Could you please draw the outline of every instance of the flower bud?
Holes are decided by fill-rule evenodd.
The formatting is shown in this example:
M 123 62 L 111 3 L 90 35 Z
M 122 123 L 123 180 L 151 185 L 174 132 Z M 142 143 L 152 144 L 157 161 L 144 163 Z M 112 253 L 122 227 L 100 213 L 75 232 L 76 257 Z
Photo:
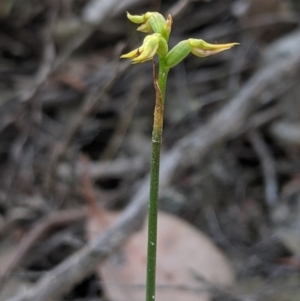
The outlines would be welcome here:
M 179 42 L 177 45 L 172 48 L 166 56 L 166 58 L 165 62 L 167 67 L 170 68 L 174 67 L 175 66 L 181 62 L 190 52 L 191 51 L 191 47 L 188 42 L 188 40 L 186 40 Z

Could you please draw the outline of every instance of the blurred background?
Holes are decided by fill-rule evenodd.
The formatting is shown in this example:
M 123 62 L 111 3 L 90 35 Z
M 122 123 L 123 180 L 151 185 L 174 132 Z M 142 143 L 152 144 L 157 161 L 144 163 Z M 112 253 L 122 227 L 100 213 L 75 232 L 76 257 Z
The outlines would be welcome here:
M 147 188 L 147 175 L 149 171 L 154 98 L 151 61 L 133 66 L 127 61 L 119 59 L 120 55 L 141 45 L 144 36 L 126 17 L 126 10 L 135 15 L 157 10 L 166 16 L 170 13 L 174 20 L 169 47 L 186 38 L 200 38 L 210 43 L 240 42 L 240 46 L 214 56 L 202 59 L 191 56 L 170 71 L 166 100 L 161 180 L 160 209 L 178 218 L 178 223 L 185 221 L 200 233 L 205 233 L 230 267 L 231 289 L 218 289 L 211 284 L 208 295 L 201 300 L 195 288 L 197 299 L 182 295 L 180 300 L 247 301 L 271 300 L 278 301 L 300 301 L 300 115 L 300 2 L 296 0 L 172 0 L 0 0 L 0 274 L 0 300 L 7 301 L 21 289 L 36 288 L 47 273 L 82 249 L 95 234 L 104 231 L 112 211 L 121 213 L 135 198 L 141 189 Z M 82 274 L 62 295 L 50 300 L 130 300 L 114 296 L 105 285 L 113 280 L 104 274 L 108 271 L 96 269 L 92 273 Z M 184 244 L 195 239 L 192 234 L 179 239 Z M 126 278 L 113 282 L 131 288 Z

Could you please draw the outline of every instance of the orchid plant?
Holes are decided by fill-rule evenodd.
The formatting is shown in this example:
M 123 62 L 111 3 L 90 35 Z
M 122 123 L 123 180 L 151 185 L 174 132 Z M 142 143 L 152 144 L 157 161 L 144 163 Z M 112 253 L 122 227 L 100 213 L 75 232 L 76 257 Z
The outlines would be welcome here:
M 146 295 L 146 301 L 155 301 L 156 258 L 157 230 L 158 199 L 159 181 L 160 155 L 163 127 L 163 119 L 165 96 L 166 86 L 168 73 L 171 68 L 177 65 L 191 53 L 198 57 L 207 57 L 229 49 L 239 43 L 219 44 L 210 44 L 200 39 L 195 39 L 191 38 L 180 42 L 169 51 L 168 42 L 172 26 L 172 18 L 170 14 L 166 20 L 159 12 L 148 12 L 143 15 L 132 15 L 127 13 L 128 19 L 134 23 L 140 25 L 137 30 L 148 34 L 144 39 L 143 44 L 135 50 L 121 56 L 121 58 L 132 59 L 133 64 L 146 62 L 153 59 L 154 75 L 154 85 L 156 93 L 156 100 L 154 114 L 154 119 L 152 137 L 152 156 L 151 165 L 150 188 L 148 223 L 148 241 Z M 154 58 L 156 54 L 158 57 L 159 67 L 158 76 L 156 73 L 155 63 Z

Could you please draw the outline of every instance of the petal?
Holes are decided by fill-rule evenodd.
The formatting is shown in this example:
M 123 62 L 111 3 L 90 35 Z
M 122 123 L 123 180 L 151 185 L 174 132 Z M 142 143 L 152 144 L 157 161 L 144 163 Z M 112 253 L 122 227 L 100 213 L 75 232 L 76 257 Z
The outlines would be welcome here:
M 128 11 L 127 13 L 127 18 L 132 22 L 136 24 L 140 24 L 144 22 L 145 20 L 145 15 L 131 15 Z
M 122 58 L 134 58 L 140 55 L 141 51 L 141 48 L 136 48 L 138 49 L 133 50 L 126 54 L 124 54 L 121 56 L 119 57 Z
M 159 45 L 158 44 L 154 46 L 156 47 L 146 49 L 137 57 L 132 60 L 133 63 L 141 63 L 152 59 L 155 55 L 157 51 Z
M 190 38 L 192 39 L 188 39 L 189 43 L 192 47 L 200 48 L 204 50 L 208 50 L 225 49 L 229 49 L 236 45 L 239 45 L 239 43 L 220 44 L 210 44 L 201 39 L 194 39 Z
M 127 18 L 132 22 L 136 24 L 141 24 L 149 20 L 150 17 L 154 14 L 156 13 L 152 12 L 148 12 L 144 14 L 140 15 L 131 15 L 128 11 L 127 14 Z
M 202 50 L 204 49 L 194 47 L 194 48 L 191 49 L 191 51 L 195 56 L 200 57 L 205 57 L 213 55 L 226 50 L 230 49 L 232 47 L 226 48 L 224 48 L 212 50 Z
M 152 28 L 150 23 L 148 20 L 145 22 L 137 28 L 137 31 L 144 32 L 144 33 L 148 33 L 152 31 Z

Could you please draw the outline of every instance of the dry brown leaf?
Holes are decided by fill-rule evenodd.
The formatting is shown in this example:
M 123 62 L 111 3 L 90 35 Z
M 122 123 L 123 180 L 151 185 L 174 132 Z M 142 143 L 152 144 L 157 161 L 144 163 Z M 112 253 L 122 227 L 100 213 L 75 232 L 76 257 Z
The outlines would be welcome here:
M 206 301 L 211 300 L 211 293 L 208 291 L 213 287 L 220 287 L 222 288 L 230 286 L 234 283 L 234 273 L 227 259 L 224 255 L 207 236 L 181 219 L 169 214 L 160 212 L 159 215 L 158 230 L 157 287 L 157 300 L 170 301 Z M 98 274 L 102 281 L 104 289 L 109 300 L 120 301 L 139 301 L 144 299 L 145 295 L 146 256 L 147 234 L 147 228 L 145 224 L 142 230 L 131 237 L 126 245 L 116 254 L 108 259 L 106 263 L 98 267 Z M 92 214 L 95 216 L 88 221 L 88 233 L 90 238 L 103 230 L 104 223 L 97 219 L 97 214 Z M 109 215 L 109 220 L 111 221 L 116 217 L 113 215 Z M 196 275 L 206 280 L 204 281 L 197 279 Z

